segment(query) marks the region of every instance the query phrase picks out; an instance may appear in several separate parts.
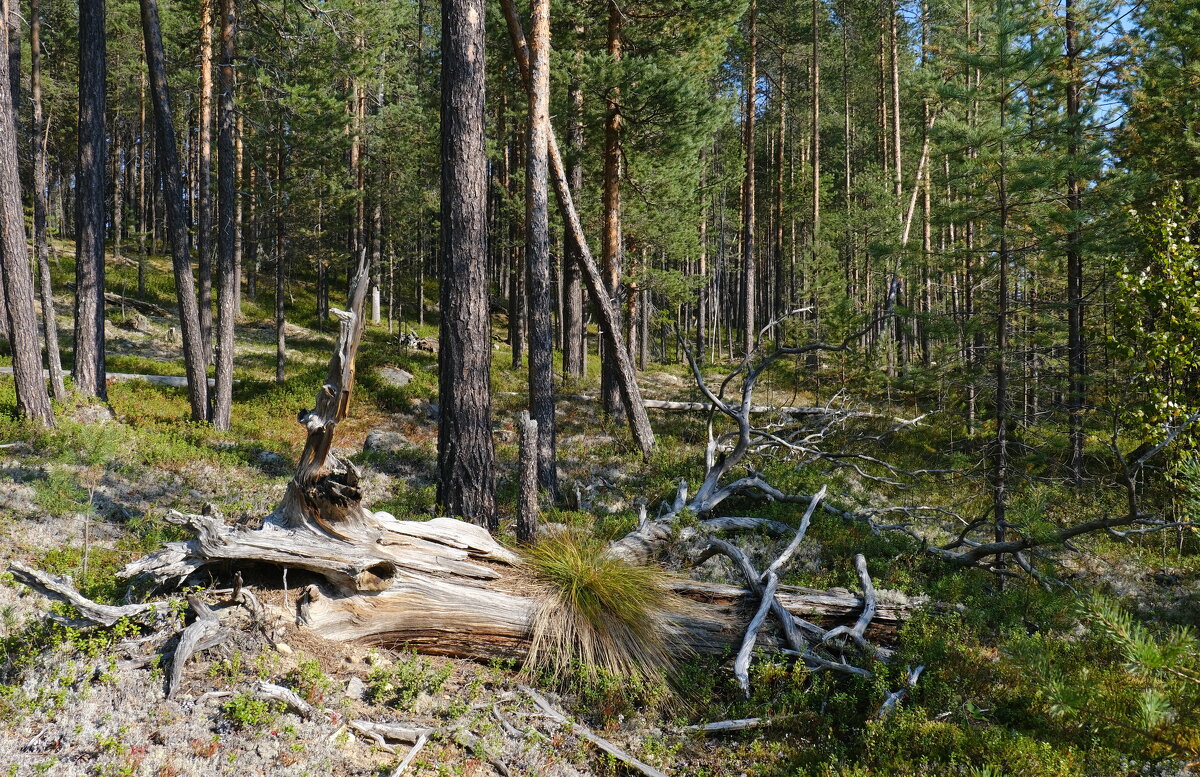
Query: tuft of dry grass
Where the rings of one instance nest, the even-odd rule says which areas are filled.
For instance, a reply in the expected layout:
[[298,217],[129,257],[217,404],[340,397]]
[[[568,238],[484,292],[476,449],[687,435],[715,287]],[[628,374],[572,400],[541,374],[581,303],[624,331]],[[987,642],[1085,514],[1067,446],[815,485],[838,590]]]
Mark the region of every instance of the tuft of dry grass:
[[532,642],[526,667],[547,673],[555,680],[562,680],[568,669],[578,669],[594,675],[598,669],[623,678],[665,679],[673,669],[674,655],[679,652],[677,618],[694,605],[671,590],[669,573],[660,567],[635,565],[610,554],[605,543],[583,531],[564,530],[542,539],[526,552],[527,567],[537,582],[541,602],[532,625]]

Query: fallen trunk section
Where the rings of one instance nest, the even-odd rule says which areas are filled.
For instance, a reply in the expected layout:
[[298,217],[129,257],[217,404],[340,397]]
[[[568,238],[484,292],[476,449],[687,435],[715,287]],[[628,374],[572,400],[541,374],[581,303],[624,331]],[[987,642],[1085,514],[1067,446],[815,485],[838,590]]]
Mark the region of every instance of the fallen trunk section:
[[[477,526],[446,517],[424,522],[400,521],[385,513],[373,513],[379,533],[372,542],[346,542],[302,528],[283,527],[277,513],[252,532],[226,525],[217,517],[173,513],[169,519],[197,531],[196,539],[174,543],[129,565],[121,574],[127,579],[142,577],[160,586],[180,583],[203,568],[242,570],[261,563],[318,575],[320,579],[303,583],[295,607],[296,621],[326,639],[386,647],[409,646],[426,653],[473,659],[522,658],[528,651],[532,618],[539,605],[518,557]],[[737,586],[680,580],[672,588],[699,606],[679,621],[682,650],[704,654],[721,654],[740,644],[747,619],[758,603],[758,595]],[[824,591],[781,585],[776,595],[785,609],[794,616],[830,628],[854,623],[864,604],[858,596],[842,589]],[[877,641],[890,642],[899,624],[922,602],[882,591],[867,635]],[[762,643],[769,646],[783,645],[778,635],[763,633]]]

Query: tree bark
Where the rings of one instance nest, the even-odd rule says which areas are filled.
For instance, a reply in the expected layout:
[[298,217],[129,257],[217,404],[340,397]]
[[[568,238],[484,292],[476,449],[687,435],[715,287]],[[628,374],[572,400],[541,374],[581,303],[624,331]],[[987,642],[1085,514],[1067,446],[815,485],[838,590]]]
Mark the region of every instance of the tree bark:
[[212,255],[213,212],[211,188],[212,174],[212,114],[213,70],[212,29],[213,0],[200,0],[200,77],[198,101],[198,152],[196,156],[198,197],[197,202],[197,257],[200,327],[205,363],[211,363],[213,350],[212,285]]
[[[586,370],[586,352],[584,334],[584,313],[579,250],[574,241],[565,240],[563,268],[564,281],[563,344],[563,378],[582,379]],[[572,195],[577,198],[581,195],[583,183],[583,153],[584,139],[583,106],[584,95],[579,71],[582,67],[583,55],[581,44],[577,43],[574,59],[575,69],[572,74],[569,90],[570,107],[567,140],[568,147],[569,183]],[[576,25],[575,32],[578,37],[582,37],[583,29],[581,25]]]
[[[234,182],[236,195],[234,237],[234,315],[239,318],[242,314],[242,298],[241,283],[243,275],[244,231],[242,187],[243,175],[244,153],[243,133],[244,129],[243,118],[239,115],[236,119],[236,162],[234,174]],[[235,79],[234,97],[236,100],[236,81]],[[236,14],[236,4],[232,11]]]
[[[820,20],[820,0],[812,0],[811,61],[810,84],[811,92],[810,141],[811,187],[811,219],[810,248],[811,265],[806,276],[810,286],[816,286],[812,281],[819,266],[819,245],[821,222],[821,181],[820,94],[819,28]],[[813,298],[805,300],[814,310],[806,315],[811,319],[816,320],[816,301],[815,292]],[[814,350],[810,358],[810,364],[815,365],[820,353]]]
[[516,528],[517,539],[521,542],[530,543],[535,541],[539,517],[538,442],[539,423],[531,418],[528,412],[522,411],[518,419],[519,451],[518,498]]
[[206,420],[208,400],[204,350],[200,330],[200,323],[189,254],[189,247],[180,180],[181,171],[171,110],[157,4],[157,0],[140,0],[140,9],[156,127],[158,171],[163,188],[178,306],[192,421]]
[[547,179],[548,165],[550,54],[549,0],[533,0],[531,13],[529,115],[528,140],[526,152],[526,263],[528,275],[529,319],[529,391],[530,415],[537,424],[537,465],[538,483],[554,498],[557,494],[557,484],[553,371],[553,330],[551,318],[551,268]]
[[47,230],[47,169],[46,124],[43,113],[40,40],[41,25],[40,12],[41,0],[30,0],[31,81],[32,118],[31,137],[33,148],[34,249],[39,273],[39,294],[42,312],[43,337],[54,398],[63,402],[67,397],[62,366],[49,260],[49,250]]
[[237,174],[236,122],[234,101],[235,83],[233,64],[236,52],[235,40],[237,21],[235,0],[220,0],[219,9],[221,54],[219,76],[218,121],[218,318],[216,349],[216,367],[212,421],[218,430],[231,429],[231,417],[234,347],[234,327],[237,314],[237,290],[238,280],[235,265]]
[[[623,244],[621,226],[621,191],[622,157],[621,142],[622,120],[620,109],[621,90],[618,85],[610,85],[606,95],[607,102],[604,140],[602,210],[602,268],[604,273],[605,289],[608,298],[615,301],[619,293],[620,275],[623,262]],[[601,393],[605,412],[618,422],[624,420],[616,374],[617,357],[613,340],[605,339],[602,346],[601,371]],[[622,36],[623,14],[616,0],[607,0],[607,54],[614,63],[619,63],[622,57]],[[618,329],[614,334],[619,338],[623,329],[619,317],[619,309],[614,305]]]
[[[996,432],[993,477],[993,515],[996,542],[1005,542],[1007,533],[1006,509],[1007,505],[1008,445],[1009,410],[1007,358],[1009,325],[1008,320],[1008,264],[1010,259],[1007,235],[1009,205],[1007,187],[1006,127],[1007,113],[1007,85],[1002,88],[999,104],[1000,137],[997,175],[998,229],[998,248],[997,253],[998,271],[995,370],[996,390],[995,399]],[[996,555],[996,566],[1002,565],[1003,555]],[[1001,66],[1006,52],[1001,51]]]
[[81,0],[79,24],[79,137],[76,179],[76,285],[73,380],[75,388],[84,395],[106,400],[105,371],[104,303],[105,268],[104,264],[105,214],[106,135],[105,131],[106,79],[105,0]]
[[286,322],[284,300],[286,269],[285,242],[285,222],[284,218],[285,198],[284,186],[286,169],[285,165],[284,130],[282,117],[280,117],[277,129],[275,197],[275,286],[274,303],[276,338],[276,383],[281,385],[285,382],[286,352]]
[[138,154],[137,161],[137,189],[138,249],[137,272],[137,293],[139,297],[145,296],[145,289],[147,249],[146,240],[148,228],[147,223],[147,208],[145,178],[145,169],[147,158],[145,139],[147,134],[144,53],[142,53],[142,67],[139,76],[139,109],[138,134],[136,146]]
[[1071,478],[1076,489],[1082,485],[1084,432],[1082,418],[1085,397],[1084,376],[1085,370],[1083,328],[1083,271],[1080,245],[1081,235],[1081,191],[1079,177],[1075,168],[1082,143],[1081,136],[1079,95],[1081,90],[1081,79],[1077,59],[1075,12],[1073,0],[1065,0],[1065,39],[1067,66],[1066,107],[1069,137],[1068,156],[1067,203],[1070,220],[1070,229],[1067,240],[1069,331],[1068,336],[1068,400]]
[[756,337],[756,300],[757,290],[755,259],[755,222],[756,218],[755,173],[755,132],[757,101],[757,9],[756,0],[750,0],[748,15],[748,55],[744,85],[745,99],[743,123],[743,141],[745,152],[745,173],[743,181],[742,222],[742,267],[743,353],[748,354],[753,350]]
[[442,235],[441,312],[439,346],[439,387],[438,500],[451,514],[496,529],[490,378],[491,351],[487,278],[486,224],[485,73],[484,3],[480,0],[443,0],[442,11],[441,195]]
[[[30,271],[19,176],[16,124],[16,106],[10,80],[11,48],[19,45],[19,37],[5,34],[5,55],[0,57],[0,132],[0,267],[13,368],[18,414],[47,427],[54,427],[54,419],[42,371],[35,313],[33,279]],[[4,19],[6,33],[18,24],[15,6],[10,14],[6,8]]]

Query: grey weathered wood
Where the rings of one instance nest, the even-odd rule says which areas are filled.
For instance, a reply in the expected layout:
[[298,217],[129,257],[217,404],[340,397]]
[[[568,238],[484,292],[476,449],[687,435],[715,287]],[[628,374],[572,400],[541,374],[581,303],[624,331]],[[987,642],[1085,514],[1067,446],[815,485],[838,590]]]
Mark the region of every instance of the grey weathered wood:
[[814,510],[826,493],[827,486],[823,485],[820,489],[812,498],[803,516],[799,527],[793,539],[785,549],[768,567],[762,575],[762,580],[772,573],[776,573],[786,565],[797,548],[804,538],[809,527]]
[[96,603],[79,593],[69,578],[60,577],[35,569],[17,561],[11,561],[8,566],[8,571],[20,582],[46,596],[69,604],[77,610],[83,618],[95,624],[112,627],[121,618],[142,616],[154,612],[166,612],[166,603],[156,602],[115,606]]
[[778,579],[774,572],[768,572],[760,604],[754,616],[747,627],[746,633],[734,663],[734,674],[746,698],[750,697],[750,689],[748,673],[750,664],[751,655],[756,642],[758,633],[764,622],[774,600],[775,591],[778,585]]
[[168,678],[166,695],[169,699],[176,693],[182,680],[184,666],[195,653],[218,644],[225,638],[220,622],[213,611],[203,602],[190,593],[186,599],[198,618],[181,633],[172,659],[170,674]]
[[538,421],[531,418],[528,411],[522,411],[518,419],[519,435],[519,485],[518,510],[516,530],[517,538],[522,542],[533,542],[536,536],[539,509],[538,500],[539,485],[538,480],[539,448]]

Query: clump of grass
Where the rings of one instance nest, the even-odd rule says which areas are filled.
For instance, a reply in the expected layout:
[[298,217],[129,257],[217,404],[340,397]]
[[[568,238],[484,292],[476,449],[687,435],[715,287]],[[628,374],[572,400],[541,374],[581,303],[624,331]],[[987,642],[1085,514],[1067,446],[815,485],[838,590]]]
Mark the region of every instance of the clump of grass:
[[590,534],[576,530],[564,530],[545,538],[527,551],[526,561],[541,590],[541,603],[534,619],[527,668],[548,674],[553,681],[562,681],[570,672],[581,671],[593,677],[599,673],[630,679],[661,680],[673,670],[673,650],[678,649],[675,617],[687,611],[689,603],[671,590],[668,573],[659,567],[634,565],[609,553],[605,544]]

